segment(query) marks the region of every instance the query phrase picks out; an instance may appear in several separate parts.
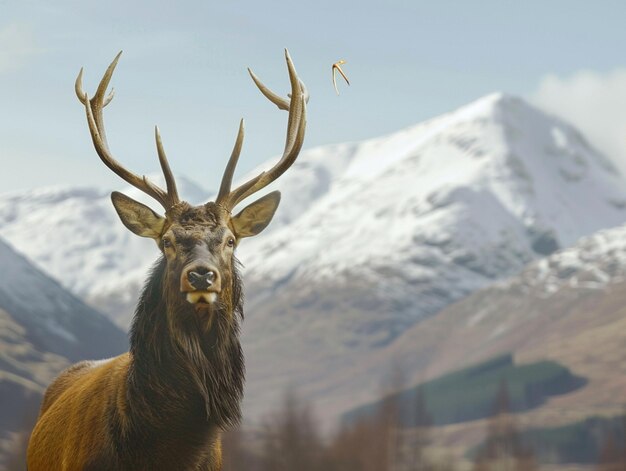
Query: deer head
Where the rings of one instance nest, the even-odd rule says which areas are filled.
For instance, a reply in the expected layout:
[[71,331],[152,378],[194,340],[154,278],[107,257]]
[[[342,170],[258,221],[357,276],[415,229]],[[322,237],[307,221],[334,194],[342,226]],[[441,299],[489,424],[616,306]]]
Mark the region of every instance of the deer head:
[[90,132],[96,151],[105,165],[127,182],[154,198],[164,209],[163,215],[119,192],[112,192],[112,202],[123,224],[135,234],[155,240],[167,263],[164,283],[167,291],[168,305],[192,307],[196,311],[211,311],[214,305],[225,306],[232,315],[233,290],[237,289],[236,259],[233,252],[241,239],[259,234],[270,222],[280,202],[280,192],[274,191],[253,202],[234,215],[233,210],[237,205],[281,176],[295,161],[301,149],[305,135],[307,90],[298,77],[288,51],[285,52],[291,87],[290,99],[284,99],[271,91],[248,69],[253,80],[262,93],[280,109],[288,111],[287,137],[283,155],[275,166],[232,190],[231,184],[244,139],[244,124],[241,120],[234,148],[225,170],[216,200],[196,207],[180,199],[163,146],[158,128],[154,128],[158,158],[167,184],[164,190],[144,176],[140,176],[126,169],[113,157],[106,139],[102,109],[112,101],[113,91],[107,94],[107,89],[121,53],[117,55],[106,71],[92,99],[82,89],[82,68],[77,78],[75,88],[78,98],[85,107]]

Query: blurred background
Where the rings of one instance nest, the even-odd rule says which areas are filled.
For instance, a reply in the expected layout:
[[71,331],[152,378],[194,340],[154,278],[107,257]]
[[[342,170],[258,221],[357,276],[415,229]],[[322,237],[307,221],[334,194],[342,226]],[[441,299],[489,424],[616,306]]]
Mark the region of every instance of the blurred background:
[[[321,1],[311,5],[293,2],[57,2],[0,0],[0,451],[0,469],[24,469],[24,449],[45,388],[60,370],[77,360],[109,357],[127,350],[127,333],[139,290],[158,252],[152,241],[134,236],[118,221],[108,196],[113,189],[143,199],[102,165],[92,147],[82,107],[74,96],[74,79],[84,65],[84,88],[91,93],[117,51],[124,51],[112,82],[117,96],[104,115],[113,154],[136,173],[154,175],[158,169],[152,126],[158,124],[183,197],[194,204],[213,198],[235,138],[239,118],[246,117],[246,138],[237,179],[270,166],[283,148],[287,117],[259,94],[247,75],[248,66],[277,93],[286,94],[289,86],[282,48],[288,47],[310,96],[306,145],[294,167],[267,190],[280,189],[284,197],[274,221],[262,235],[239,246],[247,297],[243,337],[247,374],[243,425],[225,436],[225,465],[227,470],[626,470],[626,67],[624,63],[626,5],[622,2],[538,1],[425,2]],[[339,96],[332,86],[331,65],[342,58],[350,86],[338,78]]]

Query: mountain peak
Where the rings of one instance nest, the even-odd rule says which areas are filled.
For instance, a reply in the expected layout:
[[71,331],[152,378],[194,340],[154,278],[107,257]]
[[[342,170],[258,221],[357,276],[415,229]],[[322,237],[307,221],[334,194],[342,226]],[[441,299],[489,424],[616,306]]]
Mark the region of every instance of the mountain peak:
[[521,97],[511,94],[499,91],[481,97],[459,108],[451,113],[453,115],[460,115],[465,118],[472,117],[483,117],[487,116],[497,119],[504,114],[511,113],[515,113],[519,116],[525,116],[543,119],[555,119],[533,105]]
[[515,95],[510,94],[502,91],[496,91],[483,96],[470,103],[486,105],[487,106],[506,106],[508,103],[524,101],[523,99]]

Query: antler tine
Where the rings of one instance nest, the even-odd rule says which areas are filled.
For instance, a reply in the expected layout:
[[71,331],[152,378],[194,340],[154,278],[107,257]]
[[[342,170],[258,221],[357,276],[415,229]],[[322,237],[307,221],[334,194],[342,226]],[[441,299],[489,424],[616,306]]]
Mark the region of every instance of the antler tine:
[[175,183],[164,152],[158,131],[156,130],[157,149],[161,166],[166,180],[167,192],[156,185],[146,177],[137,175],[120,164],[111,154],[106,137],[103,116],[103,108],[110,103],[114,96],[113,90],[107,95],[107,89],[122,52],[120,51],[107,69],[100,82],[93,98],[89,99],[88,94],[83,91],[82,82],[83,69],[81,68],[75,83],[75,91],[79,100],[85,107],[89,129],[95,149],[104,164],[124,180],[155,199],[167,210],[179,201]]
[[[279,109],[289,111],[289,101],[281,97],[275,93],[266,86],[263,83],[249,67],[248,72],[252,79],[264,96],[277,106]],[[305,102],[308,103],[309,99],[309,94],[307,89],[304,83],[300,80],[300,87],[305,97]],[[293,65],[291,59],[287,50],[286,51],[287,61]],[[287,96],[291,98],[291,92]]]
[[163,146],[161,137],[158,126],[155,126],[155,138],[160,165],[165,179],[166,184],[168,208],[172,207],[180,201],[175,180],[169,165]]
[[230,210],[247,197],[263,188],[281,176],[294,162],[299,154],[304,141],[306,125],[306,104],[308,100],[308,93],[305,86],[299,79],[288,51],[284,50],[289,73],[291,87],[290,100],[284,99],[265,86],[252,71],[248,69],[253,80],[261,92],[265,96],[280,109],[287,110],[289,114],[285,147],[280,161],[268,171],[260,174],[227,194],[223,190],[230,187],[230,182],[237,161],[231,157],[224,175],[224,179],[228,174],[229,180],[227,184],[223,179],[217,202],[222,203]]
[[230,192],[234,173],[242,148],[244,136],[244,120],[241,119],[235,144],[227,165],[225,169],[216,202],[221,202],[226,199]]
[[[75,82],[75,92],[77,97],[82,104],[85,104],[85,98],[86,94],[83,90],[82,86],[82,82],[83,68],[81,68]],[[113,87],[104,100],[102,106],[103,107],[107,106],[113,99],[115,94],[115,90]],[[121,51],[118,55],[119,58]]]
[[289,111],[289,101],[283,98],[276,94],[263,84],[253,71],[248,67],[248,72],[252,79],[263,95],[267,98],[273,103],[281,110]]

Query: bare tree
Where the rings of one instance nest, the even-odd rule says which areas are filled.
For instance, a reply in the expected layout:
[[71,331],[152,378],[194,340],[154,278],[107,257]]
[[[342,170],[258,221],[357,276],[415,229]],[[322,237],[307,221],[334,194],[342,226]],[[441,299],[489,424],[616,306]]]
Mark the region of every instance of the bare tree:
[[622,418],[621,430],[619,434],[615,434],[611,431],[607,432],[600,451],[599,464],[597,471],[626,471],[626,412]]
[[290,471],[294,470],[307,471],[315,471],[324,469],[324,448],[319,431],[310,406],[302,401],[294,392],[290,390],[286,395],[281,410],[265,419],[261,434],[261,446],[260,469],[264,471]]
[[431,443],[430,430],[432,423],[432,418],[427,409],[423,389],[418,387],[415,396],[415,400],[413,401],[412,422],[413,427],[410,435],[410,439],[405,441],[406,446],[403,459],[404,467],[407,471],[419,471],[432,469],[432,465],[426,453],[428,448]]
[[474,471],[533,471],[538,469],[532,451],[523,444],[515,419],[511,412],[510,398],[506,382],[502,381],[494,402],[494,413],[487,427],[487,436],[482,448],[477,454],[474,465]]
[[393,441],[390,423],[384,413],[379,413],[373,417],[363,418],[353,424],[343,427],[331,443],[328,450],[329,461],[332,471],[391,471],[390,464],[390,445]]

